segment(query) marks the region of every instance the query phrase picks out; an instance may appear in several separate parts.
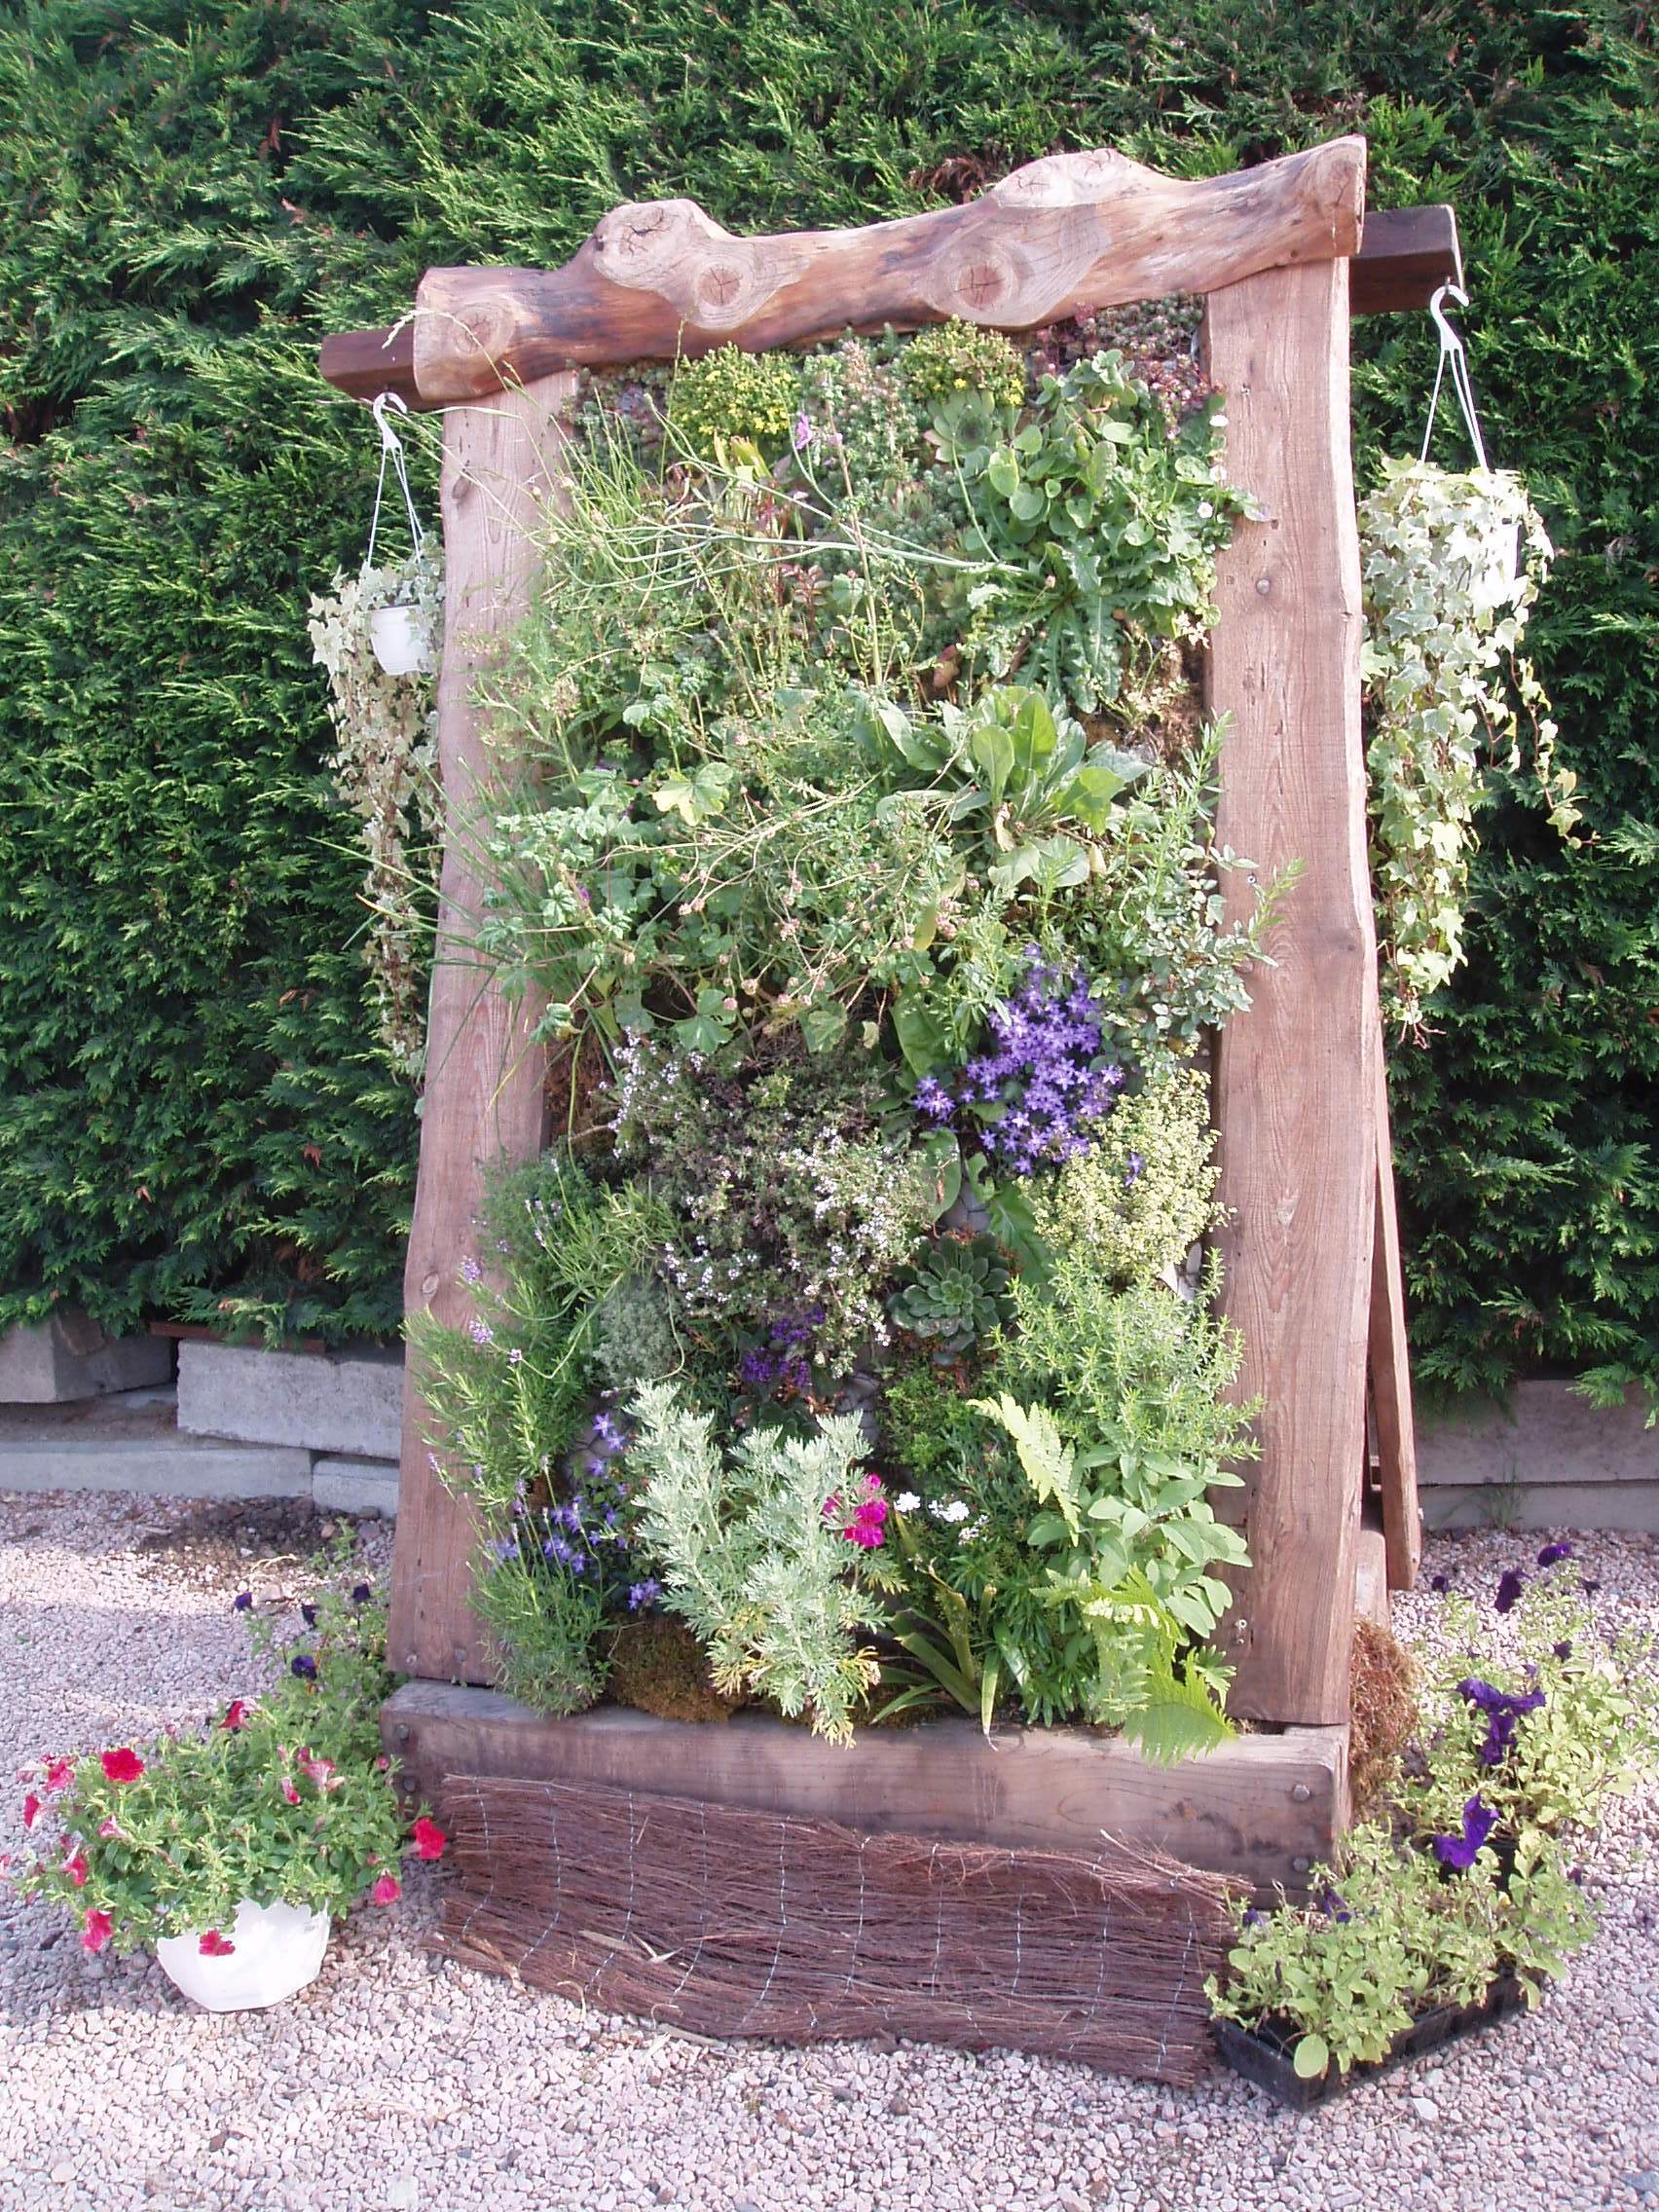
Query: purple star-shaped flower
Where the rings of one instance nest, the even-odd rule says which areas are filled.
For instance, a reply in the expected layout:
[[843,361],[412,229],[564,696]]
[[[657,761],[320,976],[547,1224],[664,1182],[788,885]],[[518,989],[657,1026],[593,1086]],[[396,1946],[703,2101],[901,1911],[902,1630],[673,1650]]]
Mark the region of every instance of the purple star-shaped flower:
[[1437,1835],[1433,1839],[1434,1852],[1444,1864],[1455,1869],[1466,1870],[1471,1867],[1479,1851],[1487,1842],[1496,1824],[1497,1814],[1486,1805],[1478,1791],[1466,1801],[1463,1810],[1461,1833]]

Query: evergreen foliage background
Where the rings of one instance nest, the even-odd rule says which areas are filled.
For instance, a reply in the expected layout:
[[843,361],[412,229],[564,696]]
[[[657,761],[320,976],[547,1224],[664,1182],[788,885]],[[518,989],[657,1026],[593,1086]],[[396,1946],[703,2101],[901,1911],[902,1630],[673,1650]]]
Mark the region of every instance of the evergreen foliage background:
[[[1435,0],[1174,0],[1143,9],[1044,0],[461,0],[446,10],[384,0],[12,0],[0,33],[0,1324],[62,1297],[116,1322],[149,1309],[339,1337],[394,1330],[416,1131],[411,1094],[377,1059],[356,948],[358,859],[327,790],[325,687],[305,641],[306,597],[361,551],[376,455],[365,418],[316,380],[313,350],[326,330],[391,320],[429,262],[562,260],[617,198],[689,193],[732,228],[850,223],[933,205],[1047,150],[1103,142],[1185,174],[1222,170],[1355,128],[1372,140],[1372,204],[1456,203],[1475,300],[1466,323],[1493,460],[1523,466],[1562,551],[1534,634],[1594,838],[1564,848],[1519,787],[1489,812],[1468,969],[1440,1007],[1428,1048],[1400,1048],[1392,1066],[1420,1370],[1439,1382],[1495,1384],[1518,1366],[1591,1366],[1607,1385],[1659,1377],[1659,767],[1656,762],[1659,436],[1650,330],[1659,285],[1659,148],[1648,10]],[[1416,447],[1435,351],[1426,316],[1357,324],[1360,458]],[[1436,453],[1463,461],[1450,418]]]

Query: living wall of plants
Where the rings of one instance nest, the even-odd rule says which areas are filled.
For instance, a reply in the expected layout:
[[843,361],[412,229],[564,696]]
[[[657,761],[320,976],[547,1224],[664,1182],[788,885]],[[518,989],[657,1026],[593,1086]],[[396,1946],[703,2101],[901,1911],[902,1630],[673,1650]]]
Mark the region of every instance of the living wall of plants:
[[1242,1347],[1213,1309],[1216,1168],[1205,1072],[1208,1038],[1243,1004],[1275,891],[1210,830],[1222,736],[1195,702],[1217,554],[1250,502],[1226,480],[1224,410],[1190,359],[1197,306],[1173,303],[1041,332],[1031,348],[960,324],[756,358],[726,348],[696,363],[588,379],[568,448],[570,508],[547,522],[537,605],[491,682],[498,764],[518,788],[463,827],[487,886],[475,952],[508,991],[537,989],[556,1061],[562,1126],[548,1154],[497,1187],[485,1234],[459,1264],[479,1309],[468,1329],[414,1325],[431,1442],[485,1530],[474,1596],[522,1696],[558,1714],[581,1709],[618,1677],[650,1711],[678,1713],[685,1678],[802,1715],[829,1736],[925,1702],[1119,1726],[1161,1758],[1216,1742],[1228,1670],[1207,1643],[1245,1548],[1209,1494],[1238,1479],[1252,1409],[1226,1402]]
[[[1574,845],[1551,827],[1534,779],[1501,773],[1482,813],[1465,964],[1392,1062],[1419,1357],[1431,1379],[1488,1383],[1540,1360],[1600,1368],[1607,1382],[1658,1374],[1654,768],[1655,431],[1646,331],[1656,267],[1650,27],[1641,11],[1357,5],[1129,8],[790,6],[461,4],[441,13],[396,0],[232,4],[24,0],[0,28],[0,889],[8,929],[0,990],[0,1316],[67,1297],[116,1320],[153,1309],[334,1335],[392,1330],[415,1132],[410,1085],[385,1062],[358,944],[356,829],[331,796],[326,683],[305,634],[306,603],[361,545],[375,453],[361,419],[318,391],[313,355],[324,330],[391,318],[429,261],[563,259],[617,197],[686,191],[733,227],[851,223],[935,204],[1053,146],[1107,142],[1179,172],[1223,169],[1354,127],[1371,137],[1374,203],[1456,203],[1477,297],[1469,326],[1493,459],[1521,462],[1559,556],[1531,634],[1584,817]],[[1356,326],[1361,470],[1416,446],[1434,341],[1419,317]]]

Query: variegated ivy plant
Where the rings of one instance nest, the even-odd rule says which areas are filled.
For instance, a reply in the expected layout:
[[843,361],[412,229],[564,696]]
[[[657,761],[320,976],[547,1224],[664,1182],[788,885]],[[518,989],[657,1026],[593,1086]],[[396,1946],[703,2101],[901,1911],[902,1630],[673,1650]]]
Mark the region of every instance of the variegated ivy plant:
[[1479,469],[1458,473],[1416,461],[1382,462],[1382,482],[1360,506],[1366,638],[1361,659],[1367,705],[1372,871],[1377,898],[1383,1008],[1406,1030],[1422,1025],[1425,1001],[1459,966],[1476,812],[1488,765],[1519,768],[1528,750],[1554,827],[1568,835],[1579,816],[1572,800],[1574,776],[1553,764],[1555,726],[1543,689],[1522,647],[1527,622],[1554,549],[1520,479],[1513,472]]

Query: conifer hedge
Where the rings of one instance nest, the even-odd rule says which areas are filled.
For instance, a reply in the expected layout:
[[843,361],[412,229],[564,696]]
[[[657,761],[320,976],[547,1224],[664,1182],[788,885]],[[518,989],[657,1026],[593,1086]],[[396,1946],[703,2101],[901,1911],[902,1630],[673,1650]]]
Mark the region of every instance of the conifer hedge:
[[[1469,968],[1436,1011],[1436,1035],[1392,1061],[1420,1369],[1431,1381],[1487,1384],[1548,1362],[1659,1382],[1659,857],[1653,627],[1659,565],[1659,421],[1650,328],[1659,280],[1654,89],[1647,10],[1411,0],[1175,0],[1148,9],[994,0],[13,0],[0,32],[0,1322],[69,1300],[116,1322],[158,1311],[340,1338],[393,1330],[416,1130],[411,1093],[379,1061],[355,945],[357,863],[320,764],[330,745],[321,674],[310,666],[304,602],[361,547],[376,455],[363,418],[317,384],[313,350],[325,330],[390,319],[432,261],[563,259],[617,197],[690,193],[731,227],[845,224],[932,205],[1046,150],[1102,141],[1187,174],[1230,168],[1352,128],[1371,137],[1373,203],[1456,203],[1476,299],[1467,322],[1493,458],[1525,467],[1562,553],[1534,632],[1593,835],[1565,847],[1519,785],[1489,810]],[[1361,458],[1416,444],[1434,353],[1425,317],[1358,325]]]

